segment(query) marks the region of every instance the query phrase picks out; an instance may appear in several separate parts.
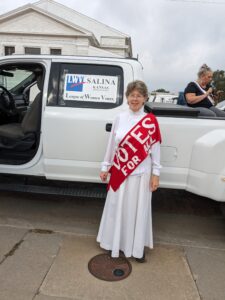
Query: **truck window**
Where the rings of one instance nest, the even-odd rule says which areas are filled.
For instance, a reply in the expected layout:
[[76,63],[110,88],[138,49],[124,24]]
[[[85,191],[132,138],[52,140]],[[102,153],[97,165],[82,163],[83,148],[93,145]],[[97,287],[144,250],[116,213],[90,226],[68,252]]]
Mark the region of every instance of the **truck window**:
[[[50,80],[50,87],[48,101],[48,105],[56,105],[65,107],[99,108],[102,109],[113,108],[122,104],[123,98],[123,69],[118,66],[91,64],[76,64],[71,63],[69,64],[61,64],[57,66],[53,64]],[[57,79],[55,74],[59,74]]]

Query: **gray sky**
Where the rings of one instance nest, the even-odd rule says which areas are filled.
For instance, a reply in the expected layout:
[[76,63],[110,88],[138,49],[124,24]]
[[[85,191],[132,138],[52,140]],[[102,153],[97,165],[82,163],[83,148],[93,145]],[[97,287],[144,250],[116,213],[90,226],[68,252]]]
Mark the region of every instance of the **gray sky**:
[[[58,2],[67,6],[131,36],[133,48],[134,57],[138,57],[144,67],[145,80],[151,90],[159,88],[165,88],[172,92],[176,92],[183,89],[188,82],[195,79],[198,69],[203,63],[207,63],[213,70],[221,69],[225,69],[225,60],[224,56],[225,44],[225,24],[224,20],[225,10],[225,0],[141,0],[137,1],[131,0],[87,0],[83,1],[73,0],[58,0]],[[8,0],[6,1],[0,0],[0,12],[3,13],[28,3],[33,3],[37,1],[29,0]]]

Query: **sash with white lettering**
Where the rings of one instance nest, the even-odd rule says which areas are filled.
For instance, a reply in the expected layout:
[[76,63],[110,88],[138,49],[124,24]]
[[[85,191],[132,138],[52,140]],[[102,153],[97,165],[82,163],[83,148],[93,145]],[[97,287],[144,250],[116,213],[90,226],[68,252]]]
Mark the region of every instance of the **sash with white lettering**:
[[[206,91],[198,84],[199,83],[195,81],[194,83],[196,84],[200,91],[204,94],[206,94]],[[215,106],[215,102],[212,96],[213,95],[208,95],[207,97],[213,106],[214,104]]]
[[136,168],[149,154],[149,150],[153,144],[157,142],[161,142],[161,137],[159,128],[157,120],[153,114],[149,113],[144,116],[125,136],[119,144],[115,154],[112,166],[109,171],[111,175],[108,186],[108,190],[111,187],[115,192],[123,182]]

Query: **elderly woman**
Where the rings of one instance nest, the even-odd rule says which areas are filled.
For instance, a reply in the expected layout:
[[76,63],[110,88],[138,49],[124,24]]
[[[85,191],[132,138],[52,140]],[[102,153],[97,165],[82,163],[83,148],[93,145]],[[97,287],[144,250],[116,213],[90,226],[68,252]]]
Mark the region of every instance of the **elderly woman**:
[[160,171],[160,144],[161,138],[157,120],[153,114],[146,114],[144,111],[144,104],[148,98],[148,91],[144,82],[138,80],[128,84],[126,94],[128,104],[129,108],[124,112],[118,115],[114,121],[105,156],[100,175],[101,181],[106,181],[109,172],[111,174],[108,188],[108,192],[97,238],[97,240],[102,248],[111,251],[111,257],[118,257],[121,250],[126,257],[135,257],[138,262],[144,262],[145,258],[144,247],[153,248],[151,205],[151,198],[152,192],[158,188]]
[[198,108],[200,111],[200,115],[202,116],[221,117],[225,117],[225,112],[221,110],[220,110],[214,106],[214,100],[213,89],[210,85],[211,82],[213,77],[213,73],[211,69],[205,64],[203,64],[200,68],[198,74],[198,78],[195,82],[190,82],[185,89],[184,93],[188,106],[195,108]]

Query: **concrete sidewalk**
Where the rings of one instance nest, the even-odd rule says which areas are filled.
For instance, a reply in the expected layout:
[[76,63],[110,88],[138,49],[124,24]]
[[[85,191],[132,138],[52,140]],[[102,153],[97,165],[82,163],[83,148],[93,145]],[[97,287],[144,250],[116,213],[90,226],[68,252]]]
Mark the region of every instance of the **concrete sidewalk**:
[[[18,241],[18,248],[14,248],[6,258],[2,262],[0,266],[0,276],[1,280],[0,289],[0,300],[29,300],[78,299],[82,300],[101,299],[151,299],[155,300],[162,299],[190,299],[188,300],[200,299],[197,288],[186,260],[184,251],[181,247],[163,246],[157,245],[155,249],[147,252],[147,262],[143,264],[139,264],[133,259],[129,259],[132,265],[132,272],[130,276],[122,281],[114,282],[107,282],[99,280],[90,274],[87,267],[89,260],[97,254],[103,252],[96,243],[94,237],[76,236],[60,236],[59,234],[49,233],[46,234],[29,231],[26,234],[21,230],[11,228],[10,232],[14,232],[14,236]],[[5,240],[7,240],[9,228],[5,228]],[[2,228],[1,236],[4,236]],[[9,245],[8,250],[11,246],[9,240]]]
[[[173,244],[173,239],[169,244],[169,227],[164,234],[155,238],[159,240],[155,245],[155,249],[147,252],[147,263],[139,264],[133,258],[129,259],[132,265],[132,272],[128,278],[117,282],[107,282],[97,279],[89,273],[87,265],[92,257],[103,252],[95,241],[95,237],[82,235],[57,233],[46,231],[17,228],[0,224],[0,300],[7,300],[86,300],[95,299],[103,300],[108,299],[137,300],[141,299],[162,300],[190,300],[194,299],[213,300],[225,300],[225,239],[219,241],[216,249],[216,240],[208,242],[203,239],[188,241],[187,236],[184,234],[180,244]],[[158,222],[162,225],[165,221],[165,216],[158,216]],[[188,230],[180,227],[180,234]],[[204,220],[200,220],[199,227],[201,229],[200,223]]]
[[[153,250],[147,252],[147,263],[139,264],[133,259],[129,259],[132,265],[132,272],[128,278],[117,282],[106,282],[97,279],[88,272],[88,262],[94,256],[103,252],[95,241],[103,205],[92,201],[84,203],[80,201],[75,202],[63,201],[57,203],[51,200],[27,199],[21,197],[20,199],[6,198],[0,201],[0,300],[108,300],[113,299],[130,300],[201,300],[225,300],[225,220],[220,214],[214,211],[214,205],[197,216],[191,211],[187,214],[182,213],[188,209],[176,213],[167,205],[164,210],[155,208],[153,212],[153,221],[155,246]],[[177,210],[180,204],[175,204]]]
[[46,299],[43,295],[63,298],[88,300],[97,299],[125,299],[129,300],[142,299],[153,299],[157,300],[164,299],[188,299],[192,300],[196,299],[200,299],[188,265],[186,261],[184,252],[181,249],[168,246],[166,247],[157,246],[154,250],[147,253],[147,263],[141,264],[137,263],[134,259],[129,259],[132,265],[132,272],[128,278],[118,282],[108,282],[102,281],[92,276],[87,269],[88,262],[92,257],[101,252],[96,243],[94,238],[75,237],[77,238],[66,238],[58,256],[40,288],[40,294],[35,300]]

